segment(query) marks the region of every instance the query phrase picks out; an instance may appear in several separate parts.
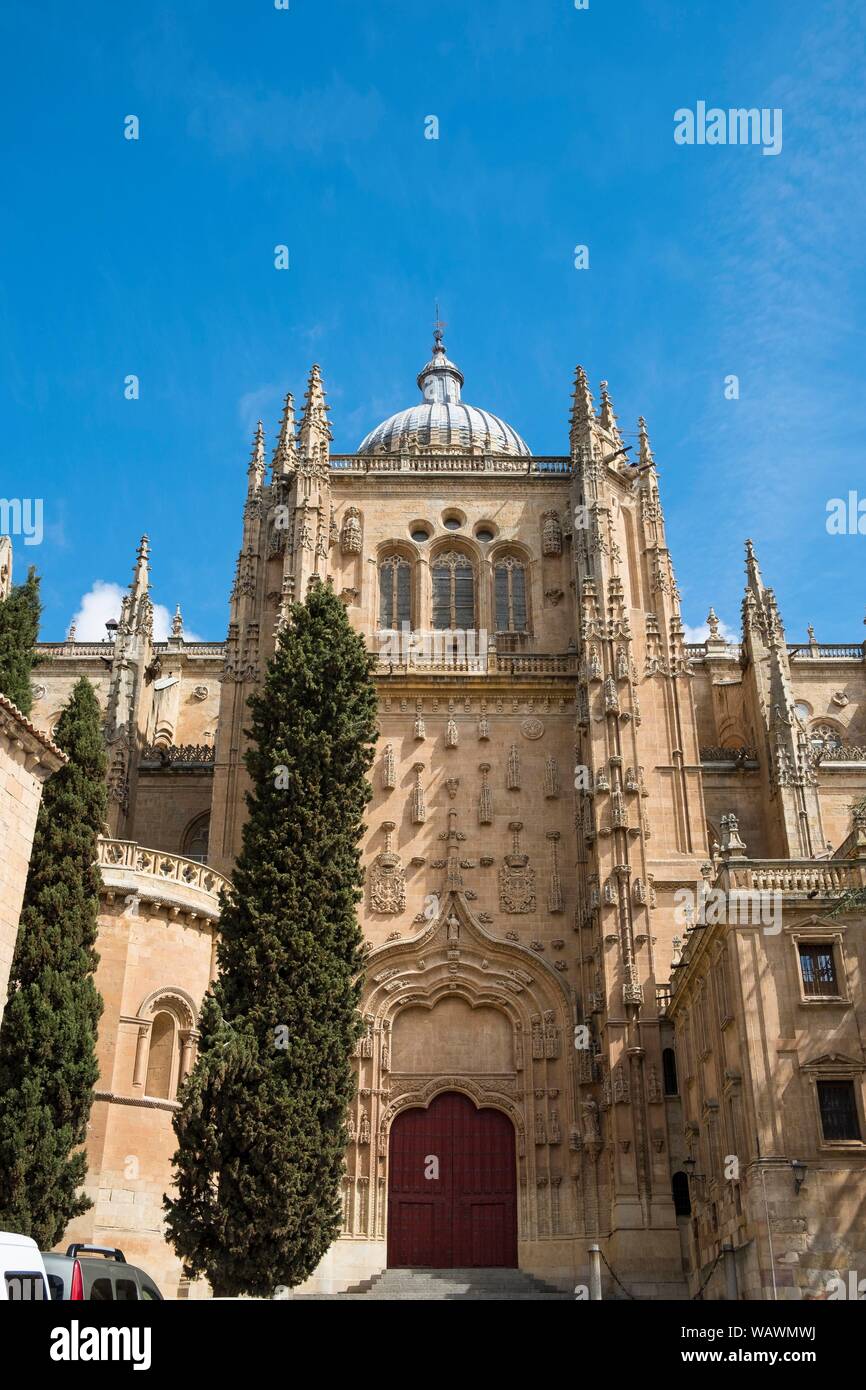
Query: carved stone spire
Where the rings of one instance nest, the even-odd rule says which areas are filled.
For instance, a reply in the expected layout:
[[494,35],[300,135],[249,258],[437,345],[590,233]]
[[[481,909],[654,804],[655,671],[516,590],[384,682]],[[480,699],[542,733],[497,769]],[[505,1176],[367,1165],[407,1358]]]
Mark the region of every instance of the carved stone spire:
[[638,418],[639,436],[639,465],[643,467],[656,465],[649,438],[647,426],[645,418],[642,416]]
[[600,409],[597,417],[600,424],[618,446],[622,444],[622,440],[617,423],[617,418],[614,411],[612,399],[609,393],[607,381],[602,381],[600,388]]
[[596,418],[594,402],[586,374],[582,366],[578,365],[576,369],[570,417],[570,442],[572,453],[585,448],[588,458],[592,452],[592,426]]
[[172,621],[171,634],[171,638],[183,638],[183,621],[180,607],[178,604]]
[[326,403],[320,368],[315,363],[310,372],[299,433],[299,441],[302,460],[315,459],[324,464],[327,462],[328,446],[332,436],[327,417],[330,408]]
[[266,469],[263,424],[259,419],[254,437],[252,453],[248,469],[248,497],[260,493],[264,481]]
[[298,457],[296,435],[296,429],[293,394],[287,391],[284,401],[284,406],[272,462],[272,478],[294,474],[297,470]]

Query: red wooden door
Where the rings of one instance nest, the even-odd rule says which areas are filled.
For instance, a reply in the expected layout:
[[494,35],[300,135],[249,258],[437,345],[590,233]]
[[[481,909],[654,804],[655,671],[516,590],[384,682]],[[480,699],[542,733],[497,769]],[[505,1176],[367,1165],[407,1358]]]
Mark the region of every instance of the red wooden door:
[[426,1109],[408,1109],[396,1118],[391,1128],[389,1173],[388,1266],[452,1268],[517,1266],[516,1173],[514,1130],[506,1115],[492,1109],[478,1110],[468,1098],[458,1093],[443,1093]]

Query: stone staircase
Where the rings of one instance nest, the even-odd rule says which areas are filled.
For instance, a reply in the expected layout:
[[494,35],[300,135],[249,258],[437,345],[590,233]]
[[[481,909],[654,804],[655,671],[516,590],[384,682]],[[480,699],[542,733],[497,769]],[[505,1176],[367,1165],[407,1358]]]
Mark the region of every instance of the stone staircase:
[[484,1301],[563,1301],[573,1299],[573,1292],[543,1281],[523,1271],[503,1268],[485,1269],[389,1269],[341,1293],[329,1294],[298,1294],[295,1299],[341,1299],[445,1301],[473,1300]]

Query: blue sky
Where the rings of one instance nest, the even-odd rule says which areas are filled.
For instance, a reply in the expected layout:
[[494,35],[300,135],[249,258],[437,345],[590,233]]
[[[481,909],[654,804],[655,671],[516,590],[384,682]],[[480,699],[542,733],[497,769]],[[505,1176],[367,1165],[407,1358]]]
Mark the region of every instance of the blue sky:
[[[415,375],[429,354],[434,299],[441,300],[448,349],[466,374],[465,398],[505,417],[538,453],[565,453],[573,366],[583,362],[594,385],[606,377],[624,431],[648,418],[687,624],[701,625],[710,603],[729,626],[738,627],[745,537],[751,535],[793,641],[813,622],[820,640],[863,640],[865,537],[826,534],[826,501],[856,488],[866,496],[864,389],[866,166],[866,8],[857,0],[796,4],[788,0],[593,0],[584,12],[568,0],[291,0],[288,13],[267,0],[187,0],[138,6],[48,0],[0,11],[0,94],[5,195],[0,234],[0,496],[44,497],[45,537],[40,547],[16,543],[16,579],[33,560],[43,576],[45,639],[58,639],[94,584],[127,584],[140,532],[151,535],[155,597],[204,639],[224,637],[252,430],[261,414],[271,443],[285,389],[301,398],[311,362],[322,363],[337,451],[351,451],[378,419],[416,399]],[[673,112],[697,104],[783,109],[783,152],[768,158],[756,147],[676,146]],[[590,270],[574,270],[574,245],[590,246]],[[274,270],[275,244],[289,245],[290,270]],[[140,376],[140,400],[124,400],[124,377]],[[122,138],[126,115],[140,117],[140,140]],[[439,140],[424,139],[425,116],[439,116]],[[740,400],[724,399],[727,375],[739,376]]]

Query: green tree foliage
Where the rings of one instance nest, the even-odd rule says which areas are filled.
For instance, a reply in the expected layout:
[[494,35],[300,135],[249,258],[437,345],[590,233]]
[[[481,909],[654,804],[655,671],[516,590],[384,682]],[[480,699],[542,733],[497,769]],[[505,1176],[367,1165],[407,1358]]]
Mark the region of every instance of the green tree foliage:
[[292,613],[260,691],[250,699],[252,718],[246,762],[252,782],[241,852],[222,909],[217,979],[202,1010],[198,1059],[182,1095],[182,1110],[175,1116],[177,1198],[166,1200],[168,1233],[190,1276],[207,1276],[216,1295],[272,1295],[277,1285],[294,1286],[311,1273],[339,1232],[339,1183],[344,1167],[347,1108],[353,1093],[351,1057],[359,1029],[357,1012],[363,956],[357,912],[362,880],[359,846],[376,730],[376,703],[369,655],[330,586],[317,583]]
[[94,1044],[102,1005],[94,980],[100,875],[96,864],[98,835],[103,832],[107,811],[105,780],[106,763],[99,707],[91,684],[83,677],[76,685],[55,729],[55,739],[69,762],[46,781],[39,812],[0,1038],[0,1227],[33,1236],[44,1250],[57,1243],[69,1222],[92,1205],[79,1190],[87,1174],[83,1145],[98,1071]]

